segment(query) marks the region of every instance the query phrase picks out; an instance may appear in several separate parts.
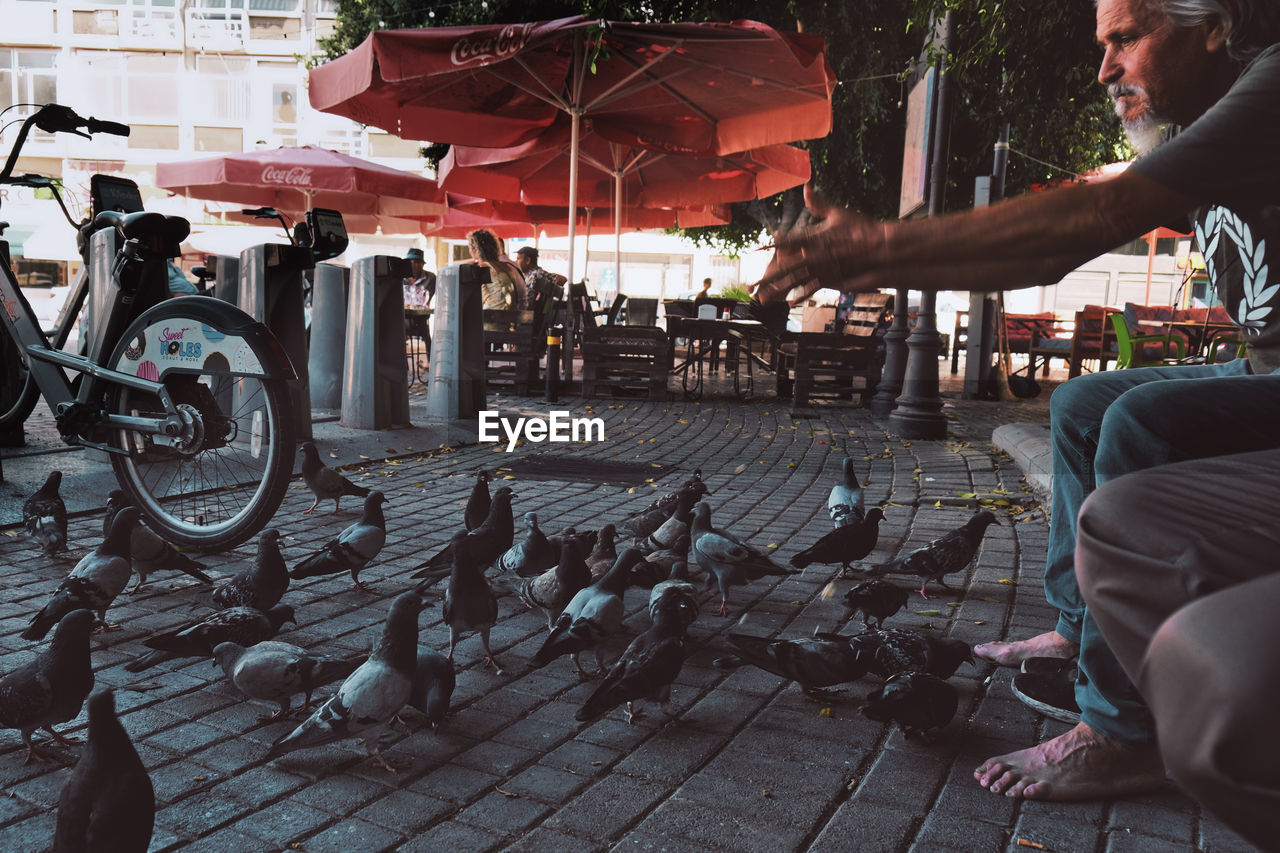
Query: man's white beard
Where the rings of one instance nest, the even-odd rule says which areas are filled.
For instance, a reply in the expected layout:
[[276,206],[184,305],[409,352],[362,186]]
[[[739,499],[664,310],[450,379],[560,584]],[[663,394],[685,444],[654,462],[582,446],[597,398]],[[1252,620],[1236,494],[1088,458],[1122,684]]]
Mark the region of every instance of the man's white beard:
[[1146,155],[1168,139],[1167,129],[1171,123],[1160,118],[1149,107],[1133,119],[1125,119],[1118,97],[1135,95],[1146,98],[1145,92],[1141,87],[1113,85],[1108,88],[1115,104],[1116,114],[1120,117],[1123,129],[1131,145],[1139,155]]

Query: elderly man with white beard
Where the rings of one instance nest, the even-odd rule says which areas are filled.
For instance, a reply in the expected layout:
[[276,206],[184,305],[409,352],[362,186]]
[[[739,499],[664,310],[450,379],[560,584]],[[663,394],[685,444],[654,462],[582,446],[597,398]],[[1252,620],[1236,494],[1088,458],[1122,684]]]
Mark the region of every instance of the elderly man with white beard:
[[[1051,399],[1053,498],[1044,592],[1059,616],[1055,630],[1031,638],[978,645],[974,653],[998,665],[1023,668],[1013,681],[1015,695],[1043,713],[1076,724],[1069,731],[1042,744],[985,761],[974,777],[995,794],[1036,799],[1080,799],[1145,791],[1164,784],[1165,770],[1150,709],[1106,643],[1080,593],[1075,564],[1078,511],[1095,488],[1125,475],[1180,461],[1280,449],[1280,286],[1280,4],[1273,0],[1097,0],[1097,36],[1103,52],[1098,80],[1108,87],[1126,131],[1143,155],[1119,177],[1011,200],[979,210],[905,223],[875,223],[809,198],[820,224],[777,236],[777,252],[758,292],[763,300],[790,298],[793,304],[824,285],[852,292],[890,287],[930,290],[1048,285],[1081,263],[1164,224],[1192,223],[1214,287],[1249,344],[1248,357],[1221,364],[1163,366],[1079,376],[1056,389]],[[1186,513],[1196,514],[1197,483],[1185,483]],[[1248,484],[1239,484],[1239,500],[1249,501]]]

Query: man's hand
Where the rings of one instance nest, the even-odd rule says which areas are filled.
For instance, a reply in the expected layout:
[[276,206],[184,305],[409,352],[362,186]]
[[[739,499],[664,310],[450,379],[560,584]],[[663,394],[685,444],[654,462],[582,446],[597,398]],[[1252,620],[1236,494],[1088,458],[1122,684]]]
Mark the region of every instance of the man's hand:
[[872,261],[872,251],[883,245],[884,225],[855,215],[846,209],[831,206],[817,195],[809,185],[805,187],[806,215],[788,232],[775,234],[775,254],[767,266],[765,275],[756,286],[756,295],[765,303],[785,298],[795,306],[823,287],[851,291],[859,289],[855,281]]

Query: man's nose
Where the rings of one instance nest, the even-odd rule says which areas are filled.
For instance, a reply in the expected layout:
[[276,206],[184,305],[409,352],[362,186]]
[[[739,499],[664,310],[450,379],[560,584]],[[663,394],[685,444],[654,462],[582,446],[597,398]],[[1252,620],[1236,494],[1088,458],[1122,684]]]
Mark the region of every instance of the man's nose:
[[1105,50],[1099,69],[1098,80],[1104,85],[1109,85],[1119,80],[1123,74],[1123,66],[1117,61],[1113,47],[1108,46]]

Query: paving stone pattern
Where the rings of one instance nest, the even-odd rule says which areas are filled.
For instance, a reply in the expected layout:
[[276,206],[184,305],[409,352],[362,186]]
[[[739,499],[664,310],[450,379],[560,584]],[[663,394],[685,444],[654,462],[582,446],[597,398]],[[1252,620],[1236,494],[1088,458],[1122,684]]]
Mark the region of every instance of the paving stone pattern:
[[[138,595],[123,595],[108,615],[125,628],[92,639],[97,685],[118,687],[116,703],[154,782],[158,804],[153,851],[321,851],[864,850],[1233,851],[1249,848],[1174,789],[1122,802],[1036,805],[993,796],[977,786],[970,772],[982,759],[1060,732],[1009,696],[1009,671],[964,667],[954,679],[962,697],[959,716],[932,745],[910,740],[857,712],[870,680],[820,703],[766,672],[715,669],[729,630],[796,636],[846,626],[840,596],[854,581],[837,579],[833,598],[823,594],[839,567],[814,567],[802,574],[732,589],[729,618],[716,617],[713,590],[690,633],[692,652],[671,694],[680,717],[669,721],[654,707],[630,726],[620,709],[586,726],[572,717],[594,685],[575,676],[564,658],[538,670],[525,665],[546,634],[543,616],[504,596],[491,641],[504,672],[482,669],[478,636],[460,642],[453,713],[436,735],[409,709],[386,754],[411,765],[395,776],[368,759],[357,742],[302,750],[267,763],[266,747],[295,724],[260,720],[273,707],[242,699],[208,660],[176,660],[136,675],[123,670],[147,635],[187,621],[208,607],[208,592],[184,576],[159,576]],[[560,408],[605,419],[607,442],[594,444],[525,444],[510,455],[489,445],[434,450],[386,445],[387,455],[347,474],[388,494],[389,541],[380,559],[361,574],[370,590],[355,590],[346,575],[296,581],[283,600],[297,608],[299,624],[281,634],[287,641],[333,654],[368,651],[411,568],[444,545],[460,521],[475,472],[531,453],[652,463],[656,482],[633,488],[589,482],[497,480],[515,489],[515,516],[533,509],[547,530],[618,522],[700,467],[712,492],[713,521],[784,560],[829,530],[825,499],[846,453],[887,515],[871,561],[883,562],[963,522],[982,498],[1008,514],[991,530],[957,593],[931,586],[929,602],[913,593],[907,609],[887,622],[978,642],[1046,630],[1053,622],[1039,589],[1047,526],[1012,465],[989,445],[990,429],[1002,420],[1045,417],[1044,400],[1022,405],[949,402],[950,434],[946,441],[900,441],[858,408],[822,406],[795,418],[775,401],[670,403],[567,400]],[[88,513],[72,519],[70,557],[46,560],[10,527],[0,537],[0,672],[22,665],[42,646],[18,638],[27,621],[100,531],[100,516]],[[56,802],[79,748],[59,751],[63,763],[23,765],[20,737],[12,730],[0,734],[0,851],[40,851],[50,847]],[[355,500],[337,514],[301,515],[312,499],[298,479],[274,521],[291,566],[358,517]],[[646,623],[647,592],[630,591],[625,633],[610,645],[615,656]],[[448,647],[438,601],[432,600],[419,619],[422,646]],[[231,573],[253,558],[253,542],[206,560],[216,571]],[[507,412],[546,413],[544,403],[506,400]],[[84,714],[65,729],[84,735]]]

